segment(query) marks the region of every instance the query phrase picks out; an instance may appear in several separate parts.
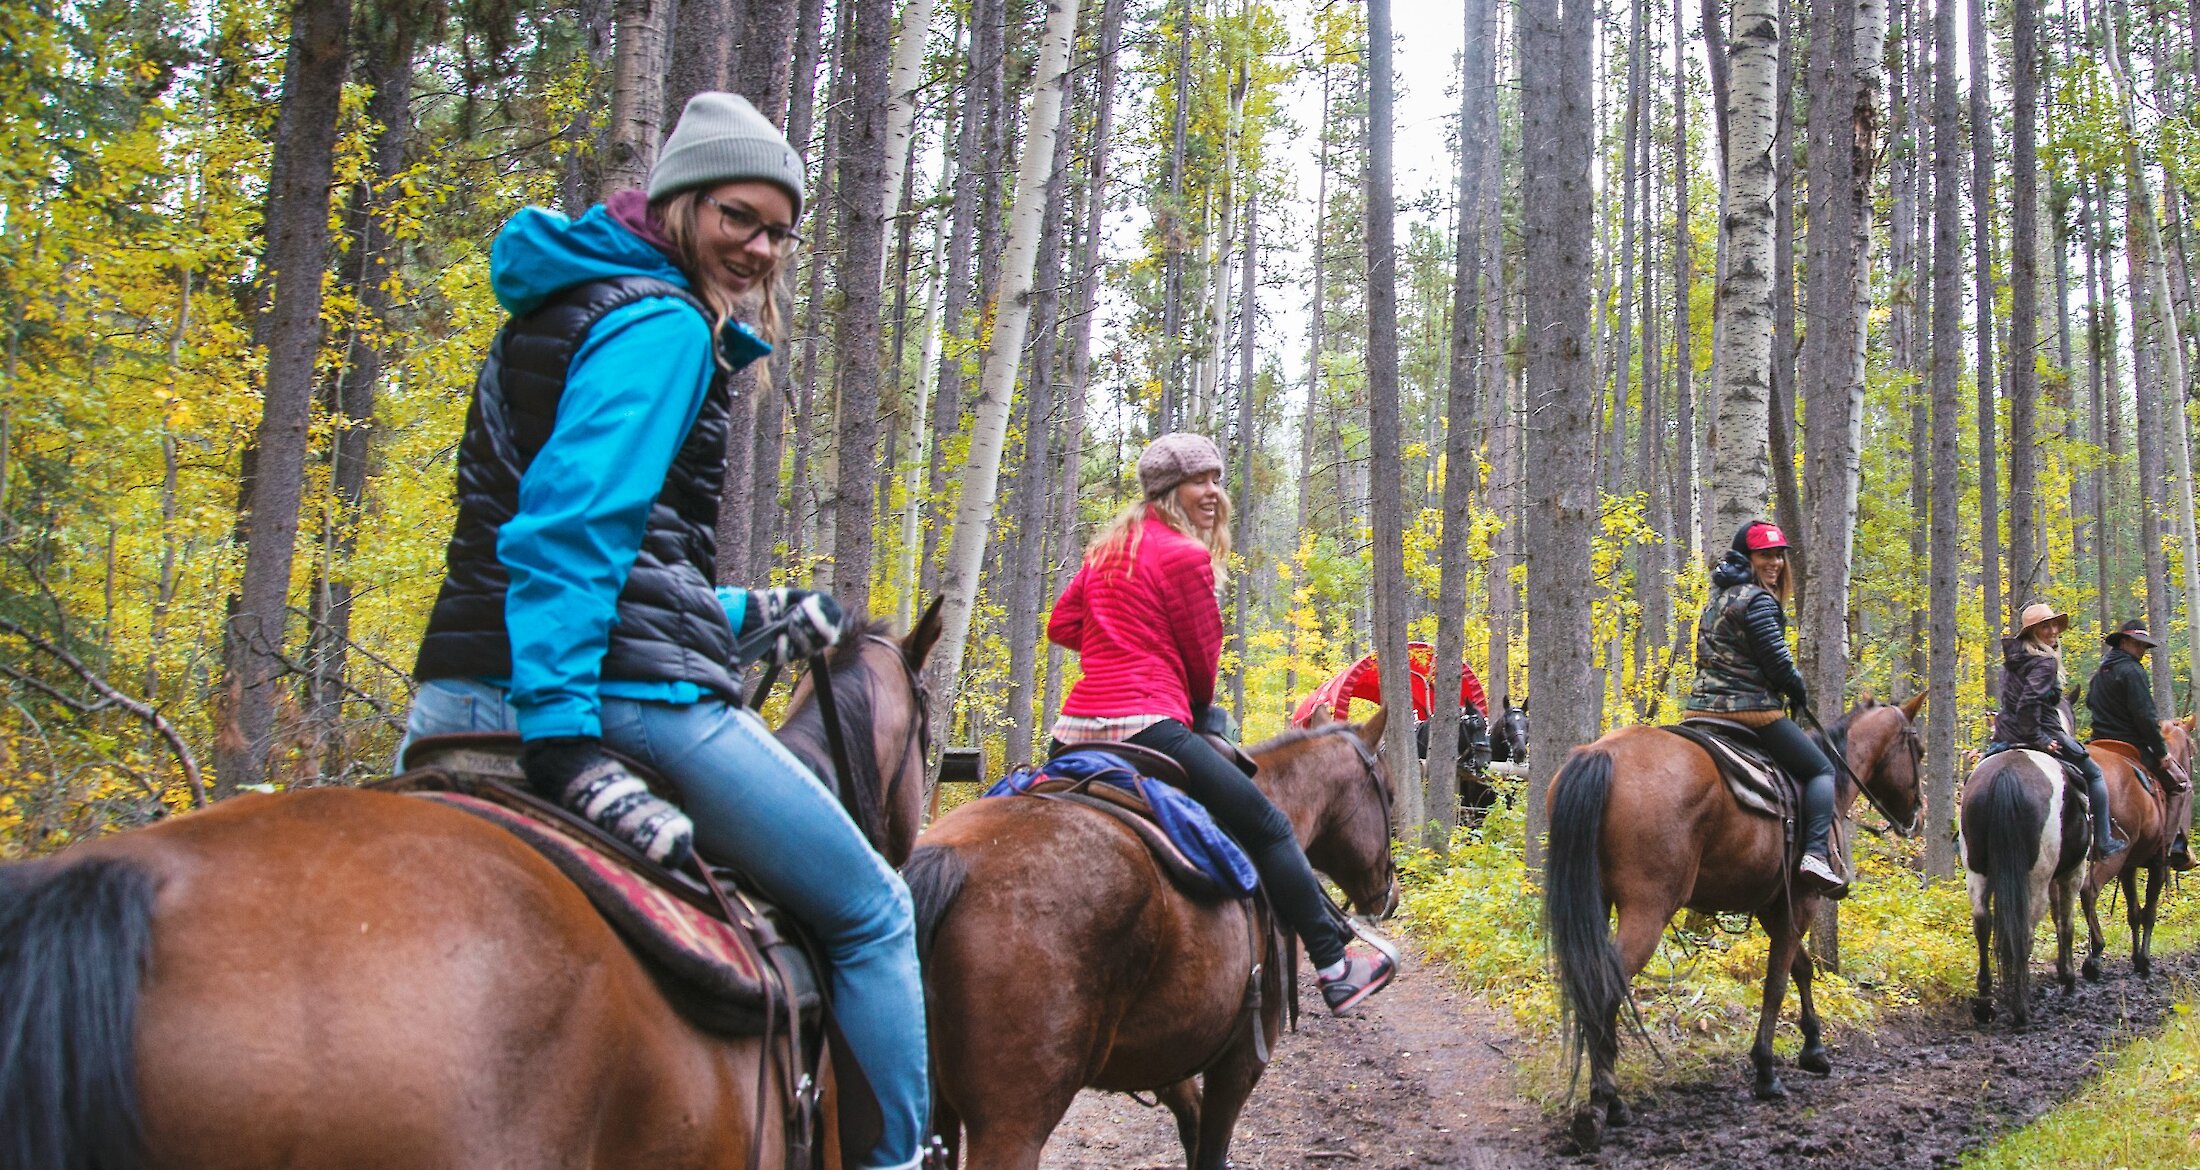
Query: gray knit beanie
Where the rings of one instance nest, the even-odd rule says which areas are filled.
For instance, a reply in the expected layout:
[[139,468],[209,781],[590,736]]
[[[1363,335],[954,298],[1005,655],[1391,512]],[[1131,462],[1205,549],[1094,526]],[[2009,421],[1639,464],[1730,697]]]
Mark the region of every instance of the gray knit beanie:
[[1146,447],[1137,463],[1137,472],[1146,498],[1153,499],[1173,489],[1184,481],[1205,473],[1223,471],[1223,462],[1219,451],[1212,441],[1203,436],[1187,432],[1172,432],[1156,438]]
[[646,193],[652,202],[687,189],[741,180],[766,181],[783,187],[792,199],[795,220],[800,220],[805,176],[802,163],[784,135],[739,94],[706,91],[691,97],[650,173]]

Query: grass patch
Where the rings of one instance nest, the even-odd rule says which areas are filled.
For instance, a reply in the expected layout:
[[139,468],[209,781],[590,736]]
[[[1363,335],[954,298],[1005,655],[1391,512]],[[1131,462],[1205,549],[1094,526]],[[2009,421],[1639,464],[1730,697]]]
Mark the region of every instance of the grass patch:
[[[1522,1092],[1549,1107],[1568,1094],[1571,1070],[1564,1060],[1558,997],[1541,926],[1541,894],[1523,863],[1524,828],[1517,785],[1481,824],[1456,831],[1447,857],[1419,850],[1401,858],[1403,890],[1400,918],[1405,930],[1461,987],[1509,1013],[1531,1046],[1518,1056]],[[1883,1013],[1969,994],[1977,961],[1963,880],[1923,878],[1917,871],[1922,842],[1859,834],[1854,845],[1858,879],[1840,911],[1841,973],[1819,973],[1815,998],[1831,1039],[1874,1026]],[[1624,1091],[1743,1066],[1756,1024],[1769,942],[1755,924],[1733,916],[1717,919],[1684,912],[1671,923],[1657,953],[1633,985],[1636,1003],[1657,1055],[1632,1036],[1622,1044],[1619,1073]],[[2159,954],[2200,941],[2200,912],[2166,891],[2154,943]],[[2111,906],[2105,891],[2100,907],[2111,965],[2129,960],[2122,905]],[[1775,1047],[1790,1059],[1801,1044],[1793,991],[1785,1001]],[[2043,920],[2035,956],[2053,957],[2052,919]],[[2081,917],[2077,939],[2082,959],[2085,934]]]
[[2069,1101],[1993,1145],[1967,1156],[1961,1165],[1967,1170],[2036,1170],[2078,1168],[2192,1167],[2200,1164],[2200,1014],[2191,1009],[2196,987],[2184,984],[2163,1032],[2124,1046],[2101,1075]]

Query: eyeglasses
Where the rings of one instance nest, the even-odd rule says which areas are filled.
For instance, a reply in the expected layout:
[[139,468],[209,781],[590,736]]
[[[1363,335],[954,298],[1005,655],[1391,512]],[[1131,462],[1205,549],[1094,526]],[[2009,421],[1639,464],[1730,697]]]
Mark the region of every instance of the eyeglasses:
[[790,225],[767,224],[752,209],[723,202],[706,194],[699,196],[700,200],[719,211],[727,231],[739,240],[742,247],[748,245],[761,233],[774,248],[782,249],[805,242],[803,236]]

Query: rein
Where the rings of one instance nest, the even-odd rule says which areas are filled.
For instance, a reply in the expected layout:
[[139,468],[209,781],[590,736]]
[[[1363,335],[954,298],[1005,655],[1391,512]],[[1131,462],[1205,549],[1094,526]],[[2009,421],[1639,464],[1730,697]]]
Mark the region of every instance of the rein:
[[[870,813],[856,793],[857,778],[851,765],[843,723],[840,718],[829,665],[823,652],[808,658],[808,675],[812,680],[831,763],[836,774],[834,786],[842,804],[870,844],[877,849],[884,826],[872,823],[883,817],[883,809]],[[917,714],[913,722],[915,753],[919,759],[928,753],[930,740],[930,700],[924,680],[906,658],[899,643],[876,633],[865,633],[862,639],[890,650],[910,689]],[[737,652],[761,653],[778,634],[777,626],[767,626],[737,644]],[[752,709],[761,710],[780,671],[779,663],[769,664],[749,702]]]

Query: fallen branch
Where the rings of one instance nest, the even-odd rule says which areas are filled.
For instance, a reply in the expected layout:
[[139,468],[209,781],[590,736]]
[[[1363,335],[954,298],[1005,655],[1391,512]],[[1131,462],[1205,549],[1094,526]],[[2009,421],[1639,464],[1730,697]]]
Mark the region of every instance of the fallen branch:
[[[0,629],[22,638],[35,649],[57,660],[77,675],[106,702],[148,723],[168,744],[184,771],[194,808],[204,808],[208,802],[198,762],[177,729],[157,710],[149,704],[122,694],[74,655],[9,619],[0,618]],[[82,713],[88,713],[94,706],[74,700],[64,700],[65,704]],[[39,688],[49,694],[59,694],[40,683]],[[9,670],[10,675],[21,678],[20,672]]]

